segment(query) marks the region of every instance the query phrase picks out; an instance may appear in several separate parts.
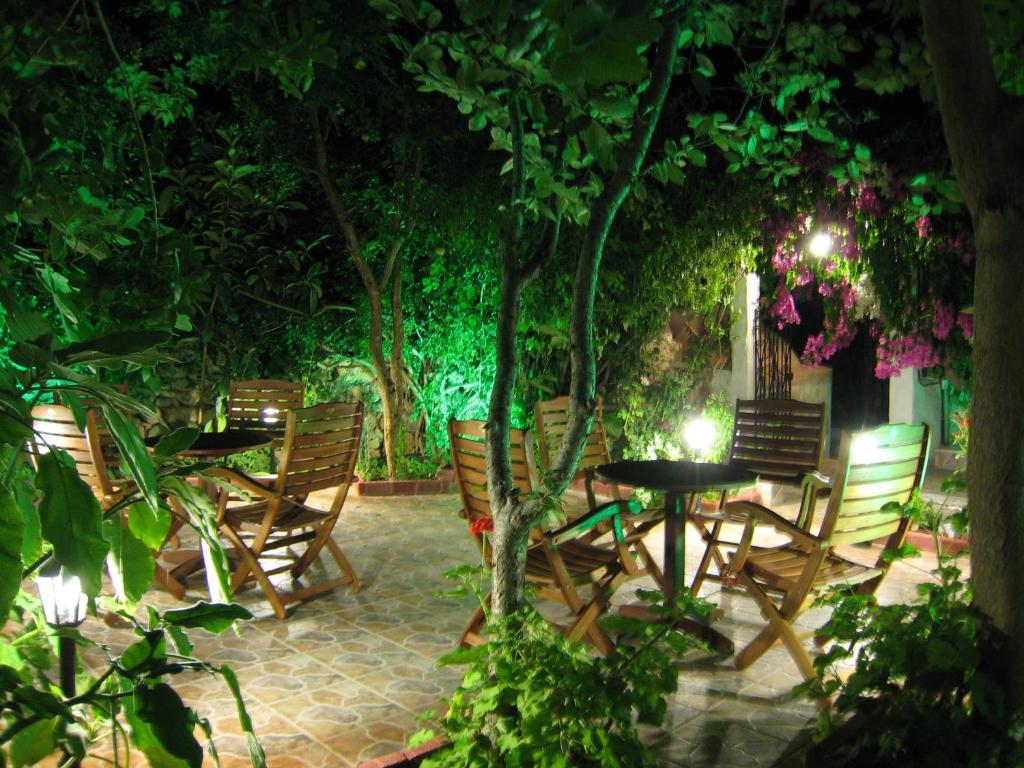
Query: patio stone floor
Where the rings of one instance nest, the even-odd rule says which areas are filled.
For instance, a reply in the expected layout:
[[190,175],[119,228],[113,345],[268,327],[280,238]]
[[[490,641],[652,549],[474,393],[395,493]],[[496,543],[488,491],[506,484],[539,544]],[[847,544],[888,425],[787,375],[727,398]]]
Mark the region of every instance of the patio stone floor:
[[[256,588],[238,596],[257,618],[217,637],[198,630],[190,632],[198,659],[230,665],[237,673],[254,725],[272,768],[351,766],[404,746],[405,738],[419,727],[416,716],[435,707],[458,684],[458,668],[436,668],[436,659],[452,648],[473,603],[440,598],[435,594],[450,587],[442,573],[453,565],[476,562],[478,555],[454,496],[349,497],[334,535],[359,574],[363,587],[354,595],[347,586],[294,607],[288,620],[278,621]],[[643,731],[662,766],[783,767],[803,765],[802,752],[815,721],[814,704],[793,698],[791,688],[800,680],[786,651],[777,646],[744,672],[736,671],[731,658],[711,664],[684,665],[663,727]],[[221,679],[187,672],[172,682],[187,703],[211,721],[223,766],[247,765],[245,742],[238,729],[234,705]],[[702,593],[724,610],[716,627],[741,646],[764,625],[751,599],[711,582]],[[909,600],[935,563],[932,555],[895,566],[881,590],[882,601]],[[119,651],[131,635],[89,618],[82,633]],[[700,556],[699,537],[688,529],[686,566],[692,569]],[[821,624],[826,614],[814,609],[799,622],[809,630]],[[619,592],[616,604],[629,602],[632,589],[652,585],[642,580]],[[167,608],[181,605],[164,593],[155,593],[153,601]],[[655,531],[649,547],[661,557],[660,529]],[[83,655],[90,666],[98,660],[96,651]]]

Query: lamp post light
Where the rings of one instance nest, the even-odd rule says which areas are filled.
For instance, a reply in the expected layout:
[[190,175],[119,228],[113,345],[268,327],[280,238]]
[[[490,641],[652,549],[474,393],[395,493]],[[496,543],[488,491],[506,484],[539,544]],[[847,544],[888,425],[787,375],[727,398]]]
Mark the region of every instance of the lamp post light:
[[60,687],[66,698],[75,697],[76,649],[74,637],[62,630],[79,626],[84,621],[86,612],[86,595],[82,592],[79,578],[55,563],[40,572],[36,582],[39,593],[45,619],[48,625],[59,632],[58,652],[60,665]]
[[688,447],[694,452],[697,461],[703,461],[714,443],[716,436],[715,424],[702,416],[689,421],[684,429],[683,438]]

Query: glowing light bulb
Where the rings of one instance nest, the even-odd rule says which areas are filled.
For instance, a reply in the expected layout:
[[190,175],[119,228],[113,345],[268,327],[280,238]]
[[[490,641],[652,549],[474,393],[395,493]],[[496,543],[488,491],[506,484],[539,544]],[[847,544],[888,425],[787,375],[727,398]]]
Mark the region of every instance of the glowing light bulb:
[[694,453],[701,457],[705,456],[715,441],[716,435],[715,425],[707,419],[700,417],[689,422],[685,427],[683,436],[684,440]]
[[869,434],[859,434],[852,440],[850,451],[851,463],[865,463],[871,461],[874,457],[878,448],[878,442]]
[[819,232],[812,237],[809,244],[809,249],[813,256],[820,258],[825,256],[832,252],[833,248],[833,240],[832,235],[826,232]]

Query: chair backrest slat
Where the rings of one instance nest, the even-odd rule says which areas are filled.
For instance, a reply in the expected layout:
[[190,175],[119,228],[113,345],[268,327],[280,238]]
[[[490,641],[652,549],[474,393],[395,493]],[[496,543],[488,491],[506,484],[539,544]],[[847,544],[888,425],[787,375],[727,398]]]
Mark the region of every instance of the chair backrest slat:
[[799,482],[805,474],[816,469],[819,463],[824,443],[824,405],[785,399],[768,399],[764,400],[737,400],[732,444],[730,452],[730,463],[739,465],[757,473],[765,480],[785,482]]
[[51,449],[63,449],[74,461],[80,477],[101,501],[113,491],[107,468],[103,447],[98,436],[97,427],[100,417],[97,409],[91,407],[87,413],[87,423],[84,431],[78,427],[71,409],[65,406],[53,404],[33,406],[32,413],[34,435],[32,443],[33,456],[37,456]]
[[891,424],[852,434],[844,433],[841,444],[838,471],[833,479],[833,489],[822,525],[820,536],[830,540],[833,546],[868,542],[896,532],[903,520],[902,507],[923,481],[928,459],[929,433],[927,425]]
[[[535,406],[535,422],[542,465],[546,468],[551,467],[551,461],[567,429],[568,419],[569,396],[561,396],[545,401],[538,401]],[[610,463],[610,456],[607,443],[607,438],[601,421],[602,409],[600,400],[598,400],[592,430],[588,436],[574,479],[582,477],[587,469]]]
[[[491,514],[487,490],[486,455],[486,436],[483,420],[450,420],[448,427],[452,453],[452,460],[456,483],[465,513],[471,522]],[[510,451],[512,458],[513,483],[522,495],[529,493],[532,489],[526,457],[527,434],[524,430],[510,429]]]
[[229,383],[229,391],[227,411],[227,428],[257,430],[280,436],[284,432],[288,413],[302,407],[304,400],[304,383],[270,379],[234,380]]
[[303,499],[311,492],[337,486],[339,491],[334,504],[339,510],[350,485],[359,448],[363,422],[363,408],[361,403],[325,403],[320,405],[292,410],[287,414],[283,453],[278,474],[278,490],[285,496]]

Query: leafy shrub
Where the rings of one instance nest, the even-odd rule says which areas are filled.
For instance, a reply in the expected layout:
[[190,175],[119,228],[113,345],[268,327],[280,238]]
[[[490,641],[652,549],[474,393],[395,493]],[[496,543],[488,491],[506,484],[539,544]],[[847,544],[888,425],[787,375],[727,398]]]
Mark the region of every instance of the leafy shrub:
[[[672,661],[700,642],[671,628],[674,619],[686,613],[709,614],[711,606],[683,591],[676,606],[662,608],[660,592],[640,592],[653,613],[668,620],[659,624],[618,616],[604,618],[601,625],[619,636],[616,654],[611,658],[595,657],[591,646],[569,641],[531,608],[488,623],[489,642],[471,649],[459,649],[441,659],[440,664],[467,664],[464,679],[449,701],[450,711],[441,721],[450,746],[424,761],[423,768],[441,768],[459,766],[653,766],[656,761],[640,739],[637,724],[660,725],[667,711],[666,697],[676,690],[678,672]],[[414,735],[413,745],[436,736],[429,728]]]
[[[850,768],[897,765],[974,766],[1007,766],[1024,764],[1024,713],[1011,711],[1004,696],[1000,670],[983,665],[983,649],[997,650],[1002,642],[989,622],[972,603],[971,579],[964,579],[954,556],[939,550],[939,565],[933,572],[937,580],[917,585],[921,600],[908,604],[880,605],[876,598],[834,590],[819,602],[833,606],[833,616],[818,632],[836,642],[815,662],[818,677],[805,686],[811,697],[823,699],[835,696],[835,709],[842,715],[855,714],[850,723],[837,729],[828,710],[820,714],[818,740],[832,748],[831,758]],[[836,673],[836,665],[853,659],[856,667],[844,682]],[[911,514],[936,514],[929,504],[913,501]],[[958,533],[964,534],[965,517],[953,516]]]

